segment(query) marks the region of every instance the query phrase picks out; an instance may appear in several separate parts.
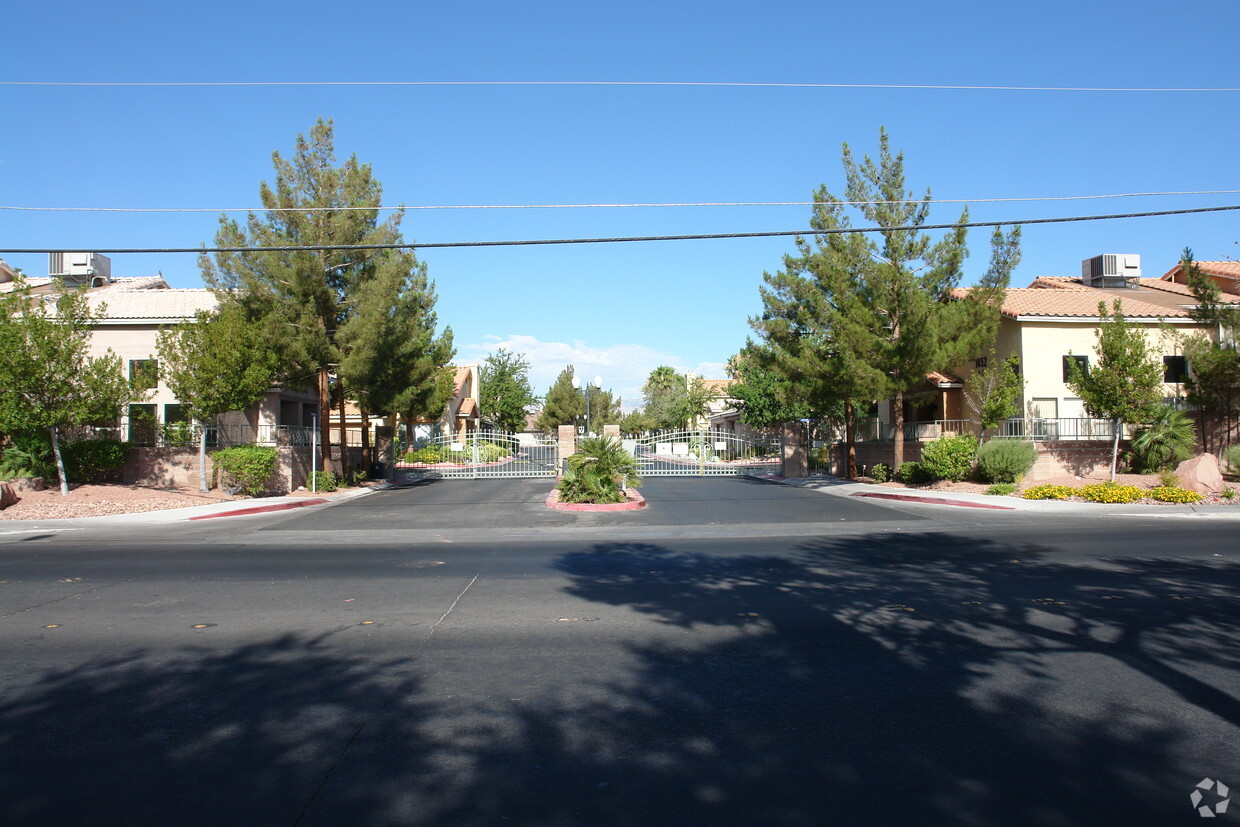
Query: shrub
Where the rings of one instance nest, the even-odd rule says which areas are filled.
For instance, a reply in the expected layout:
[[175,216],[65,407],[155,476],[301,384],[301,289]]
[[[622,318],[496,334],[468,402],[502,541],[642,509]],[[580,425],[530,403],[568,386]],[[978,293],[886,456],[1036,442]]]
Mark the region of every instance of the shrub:
[[1036,500],[1065,500],[1077,493],[1076,489],[1062,485],[1043,484],[1031,487],[1023,492],[1022,498]]
[[562,503],[622,503],[627,500],[617,480],[626,481],[628,486],[639,487],[641,483],[637,462],[622,446],[618,440],[610,437],[584,438],[578,445],[578,452],[568,458],[568,468],[557,486]]
[[903,462],[896,471],[896,478],[901,482],[907,485],[923,484],[933,480],[933,476],[924,467],[921,463],[913,462]]
[[1178,487],[1162,486],[1153,489],[1149,492],[1151,497],[1156,500],[1162,502],[1186,504],[1199,502],[1202,498],[1199,493]]
[[891,480],[891,467],[883,463],[876,463],[871,469],[871,476],[876,482],[881,483]]
[[1229,486],[1225,486],[1219,496],[1229,501],[1235,497],[1237,492]]
[[66,443],[62,445],[62,456],[65,466],[66,474],[71,481],[97,482],[118,471],[123,467],[130,453],[131,444],[111,438],[103,437]]
[[991,485],[985,492],[985,494],[995,496],[1010,495],[1014,493],[1016,489],[1015,483],[1009,482],[1002,482]]
[[58,479],[50,438],[43,434],[37,433],[14,436],[10,444],[0,456],[0,473],[10,479],[18,477],[42,477],[48,480]]
[[1025,476],[1033,466],[1037,455],[1036,448],[1032,442],[1014,439],[996,439],[986,443],[979,448],[977,455],[979,475],[983,481],[998,483],[1014,483]]
[[267,481],[275,469],[278,451],[273,447],[251,445],[228,448],[212,452],[213,465],[221,474],[221,483],[230,488],[234,487],[254,497],[265,491]]
[[1164,469],[1158,473],[1160,481],[1162,487],[1173,488],[1180,488],[1181,484],[1177,474],[1174,470],[1168,469]]
[[318,491],[327,492],[332,492],[336,490],[338,484],[336,476],[332,471],[315,471],[309,475],[306,484],[307,488],[311,488]]
[[439,446],[429,445],[418,450],[406,453],[403,458],[405,463],[414,464],[435,464],[443,461],[445,452],[441,450]]
[[1240,443],[1230,447],[1223,452],[1223,459],[1228,469],[1231,474],[1240,474]]
[[961,481],[970,474],[977,455],[978,447],[977,439],[968,433],[954,436],[941,437],[926,444],[923,448],[921,465],[933,478]]
[[1100,483],[1093,483],[1082,486],[1079,492],[1082,497],[1088,501],[1098,503],[1130,503],[1142,498],[1143,494],[1142,490],[1136,486],[1124,485],[1109,481]]
[[1150,416],[1149,421],[1137,428],[1131,441],[1131,448],[1135,467],[1143,470],[1156,471],[1190,458],[1196,445],[1196,436],[1191,418],[1184,412],[1159,404]]

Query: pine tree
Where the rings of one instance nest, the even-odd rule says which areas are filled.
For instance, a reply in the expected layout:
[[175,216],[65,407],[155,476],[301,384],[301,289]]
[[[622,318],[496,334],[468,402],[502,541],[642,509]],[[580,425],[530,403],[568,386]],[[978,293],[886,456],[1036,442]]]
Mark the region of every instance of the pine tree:
[[[192,417],[204,425],[213,423],[220,414],[245,409],[259,401],[273,384],[279,367],[276,355],[267,345],[267,339],[261,326],[246,319],[240,308],[234,305],[223,305],[214,313],[199,312],[193,322],[161,330],[157,342],[161,370],[165,382]],[[200,491],[207,492],[209,488],[206,472],[206,429],[201,427],[199,437],[199,461]]]
[[531,365],[524,356],[501,349],[485,358],[480,370],[480,403],[482,417],[494,423],[496,427],[505,432],[514,433],[524,429],[528,408],[538,401],[529,384],[528,372]]
[[[903,153],[892,155],[886,130],[879,130],[879,158],[856,161],[847,143],[843,150],[847,201],[856,204],[865,220],[881,229],[876,235],[854,232],[844,211],[846,203],[821,186],[814,194],[813,241],[797,238],[798,256],[785,256],[784,271],[764,275],[764,314],[750,322],[773,346],[774,362],[791,381],[807,381],[809,392],[844,401],[847,420],[856,402],[885,397],[892,402],[896,466],[903,461],[904,395],[923,382],[928,372],[950,368],[984,350],[996,337],[999,306],[1011,272],[1019,260],[1019,227],[1008,234],[994,232],[990,266],[974,289],[957,294],[967,252],[965,227],[957,227],[936,242],[921,229],[928,221],[931,202],[929,190],[920,198],[905,188]],[[969,220],[966,208],[959,223]]]
[[559,425],[571,424],[575,426],[585,420],[585,400],[581,391],[573,387],[574,365],[568,365],[558,376],[555,382],[544,397],[543,408],[537,421],[537,426],[541,431],[554,432]]
[[[385,282],[373,292],[388,299],[421,289],[425,295],[407,299],[412,306],[433,307],[434,297],[426,285],[424,268],[407,251],[327,249],[323,246],[396,244],[401,241],[399,212],[379,222],[382,188],[368,164],[361,164],[354,155],[337,167],[332,122],[319,119],[307,136],[298,135],[291,161],[274,152],[275,182],[260,185],[260,198],[267,212],[261,216],[250,213],[243,225],[223,215],[215,240],[219,247],[319,248],[306,250],[226,252],[199,258],[204,279],[225,301],[239,304],[250,318],[266,318],[280,334],[269,343],[279,352],[286,379],[292,385],[317,381],[322,437],[325,446],[330,436],[332,369],[349,359],[348,342],[340,340],[352,317],[369,306],[364,286],[377,277]],[[425,398],[442,390],[443,353],[450,351],[450,342],[429,338],[416,326],[408,335],[433,351],[413,354],[421,376],[436,376],[436,383],[428,388],[400,388],[402,393]],[[376,372],[350,364],[354,376],[372,376]],[[331,469],[330,453],[324,451],[323,470]],[[343,444],[345,428],[342,420],[340,430]],[[371,340],[359,334],[354,341]]]
[[1098,359],[1084,372],[1076,359],[1069,360],[1070,377],[1067,384],[1081,399],[1091,416],[1112,420],[1114,434],[1111,467],[1111,481],[1115,479],[1120,435],[1124,424],[1143,422],[1162,399],[1163,368],[1151,352],[1143,330],[1130,326],[1123,315],[1120,300],[1116,298],[1109,313],[1104,302],[1099,302],[1099,326],[1096,332],[1095,352]]
[[[1213,327],[1219,332],[1216,339],[1198,333],[1183,338],[1182,347],[1191,370],[1184,384],[1187,401],[1198,408],[1202,439],[1208,449],[1214,446],[1220,455],[1231,442],[1240,395],[1240,354],[1235,345],[1240,327],[1240,309],[1222,299],[1222,291],[1196,264],[1191,249],[1184,248],[1181,269],[1197,303],[1190,313],[1194,320]],[[1212,446],[1205,420],[1208,414],[1217,417],[1221,426],[1220,445]]]
[[[407,251],[382,256],[377,263],[373,277],[358,284],[354,292],[352,310],[341,326],[338,339],[342,357],[337,372],[347,395],[357,402],[362,418],[363,462],[370,464],[369,421],[370,414],[408,413],[409,408],[437,404],[432,416],[441,411],[451,393],[443,394],[443,374],[454,353],[451,327],[438,336],[434,286],[428,279],[426,266]],[[412,404],[412,396],[428,393],[429,397],[420,405]],[[418,410],[419,418],[433,412]]]

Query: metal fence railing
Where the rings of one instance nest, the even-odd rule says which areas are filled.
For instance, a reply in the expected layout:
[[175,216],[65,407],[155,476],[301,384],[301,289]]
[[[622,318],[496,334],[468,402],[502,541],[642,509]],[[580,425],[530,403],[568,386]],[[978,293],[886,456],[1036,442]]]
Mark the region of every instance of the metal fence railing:
[[[1016,417],[1005,421],[985,434],[990,438],[1020,438],[1038,441],[1070,441],[1111,440],[1115,434],[1112,420],[1089,418],[1028,418]],[[982,430],[979,421],[964,419],[904,422],[904,440],[910,442],[926,442],[945,436],[968,434],[981,438]],[[895,428],[892,424],[872,419],[856,423],[854,438],[857,443],[893,441]],[[843,428],[819,429],[814,440],[814,445],[843,441]],[[1133,426],[1124,426],[1121,438],[1130,437]]]

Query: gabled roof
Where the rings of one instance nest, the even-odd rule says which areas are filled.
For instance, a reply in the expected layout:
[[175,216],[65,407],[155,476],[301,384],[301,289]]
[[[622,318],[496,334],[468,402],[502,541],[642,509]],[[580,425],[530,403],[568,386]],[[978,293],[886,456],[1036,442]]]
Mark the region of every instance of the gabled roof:
[[[1225,279],[1240,280],[1240,261],[1197,261],[1195,263],[1200,271],[1205,274]],[[1182,262],[1178,262],[1161,278],[1168,281],[1176,281],[1181,274]]]
[[[1127,288],[1098,288],[1085,286],[1079,277],[1039,276],[1026,288],[1010,288],[1006,290],[1001,312],[1003,316],[1014,319],[1034,317],[1074,319],[1097,319],[1099,302],[1111,303],[1115,299],[1120,299],[1125,317],[1132,319],[1149,319],[1186,320],[1191,317],[1191,309],[1195,304],[1190,291],[1180,285],[1158,279],[1135,279],[1136,286]],[[954,291],[955,296],[968,295],[966,288]]]

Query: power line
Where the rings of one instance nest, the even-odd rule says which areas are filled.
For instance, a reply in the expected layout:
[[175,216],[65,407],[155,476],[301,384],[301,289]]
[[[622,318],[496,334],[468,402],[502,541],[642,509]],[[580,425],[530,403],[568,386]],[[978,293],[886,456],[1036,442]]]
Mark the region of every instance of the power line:
[[412,242],[360,245],[302,245],[255,247],[122,248],[103,249],[57,248],[24,248],[0,249],[1,254],[26,254],[92,252],[106,254],[236,253],[255,252],[355,251],[359,250],[461,248],[667,241],[735,239],[842,234],[856,232],[871,233],[989,227],[1019,226],[1181,215],[1240,210],[1240,205],[1231,205],[1150,212],[1018,220],[988,221],[893,227],[872,227],[760,232],[553,239],[454,242]]
[[[532,204],[422,205],[412,205],[361,207],[306,207],[284,208],[253,207],[237,208],[141,208],[119,207],[51,207],[0,205],[2,211],[60,212],[171,213],[289,212],[348,211],[390,211],[554,209],[639,208],[757,207],[814,206],[815,201],[739,202],[646,202],[624,203]],[[980,198],[968,199],[931,199],[932,204],[1025,203],[1148,197],[1231,194],[1238,194],[1240,190],[1138,192],[1084,195]],[[922,199],[889,201],[840,201],[835,203],[851,206],[921,204]]]
[[1077,87],[996,85],[838,83],[715,81],[650,81],[532,80],[501,81],[491,80],[465,81],[55,81],[11,81],[0,81],[5,86],[52,87],[392,87],[576,86],[597,87],[679,87],[865,89],[955,91],[1093,92],[1114,93],[1211,93],[1240,91],[1237,87]]

